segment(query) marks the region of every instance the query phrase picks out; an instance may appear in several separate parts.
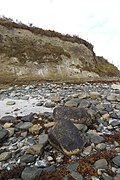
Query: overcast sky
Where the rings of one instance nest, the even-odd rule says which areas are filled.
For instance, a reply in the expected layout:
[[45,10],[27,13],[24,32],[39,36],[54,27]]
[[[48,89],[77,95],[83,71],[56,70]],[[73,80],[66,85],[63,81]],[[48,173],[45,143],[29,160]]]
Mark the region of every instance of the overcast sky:
[[26,24],[31,23],[35,26],[45,29],[49,29],[57,31],[66,34],[75,35],[79,35],[79,37],[84,39],[88,41],[94,45],[94,50],[96,55],[103,56],[120,69],[120,11],[120,0],[0,0],[0,15],[5,15],[3,16],[9,17],[15,20],[21,21]]

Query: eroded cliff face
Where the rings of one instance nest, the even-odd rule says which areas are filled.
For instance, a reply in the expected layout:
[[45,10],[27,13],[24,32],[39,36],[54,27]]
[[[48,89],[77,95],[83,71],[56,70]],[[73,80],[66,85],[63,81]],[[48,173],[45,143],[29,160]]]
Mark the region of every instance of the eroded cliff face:
[[[80,39],[80,38],[72,40],[71,37],[65,39],[63,35],[58,37],[55,33],[51,31],[47,31],[47,33],[41,33],[41,30],[36,32],[34,27],[30,27],[18,25],[14,22],[11,26],[9,22],[1,21],[0,24],[0,80],[2,83],[6,82],[17,81],[26,80],[24,81],[41,80],[59,80],[66,81],[73,80],[78,81],[84,78],[96,78],[107,75],[108,76],[119,76],[120,74],[117,68],[110,64],[102,58],[96,57],[93,51],[93,46],[84,40]],[[104,63],[104,68],[102,67]]]

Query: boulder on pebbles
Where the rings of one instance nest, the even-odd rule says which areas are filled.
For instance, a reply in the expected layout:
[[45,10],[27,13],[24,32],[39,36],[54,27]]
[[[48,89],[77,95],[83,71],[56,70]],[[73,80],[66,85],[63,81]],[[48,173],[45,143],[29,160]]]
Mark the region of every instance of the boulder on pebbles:
[[71,107],[61,106],[56,108],[55,108],[53,112],[53,116],[55,120],[58,120],[63,117],[68,119],[72,121],[73,122],[81,124],[86,124],[87,126],[91,125],[93,120],[92,120],[91,116],[87,111],[85,108],[77,108]]
[[[54,109],[54,117],[58,117],[54,120],[56,120],[56,122],[54,126],[49,132],[49,142],[58,149],[62,151],[65,154],[69,155],[78,154],[84,146],[85,142],[84,138],[82,138],[79,132],[79,131],[69,119],[66,115],[65,117],[65,111],[62,115],[63,109],[63,107]],[[58,112],[59,114],[56,113]]]

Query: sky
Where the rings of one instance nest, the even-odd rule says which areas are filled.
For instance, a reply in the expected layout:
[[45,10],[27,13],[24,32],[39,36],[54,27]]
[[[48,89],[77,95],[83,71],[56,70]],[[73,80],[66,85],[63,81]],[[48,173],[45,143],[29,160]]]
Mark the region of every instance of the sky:
[[0,0],[0,15],[3,15],[9,18],[11,18],[15,21],[17,20],[23,23],[27,24],[31,23],[35,26],[45,29],[53,30],[59,32],[63,34],[77,35],[81,38],[86,40],[94,45],[94,51],[98,56],[102,56],[108,60],[108,61],[116,66],[120,69],[120,45],[119,47],[120,39],[120,0]]

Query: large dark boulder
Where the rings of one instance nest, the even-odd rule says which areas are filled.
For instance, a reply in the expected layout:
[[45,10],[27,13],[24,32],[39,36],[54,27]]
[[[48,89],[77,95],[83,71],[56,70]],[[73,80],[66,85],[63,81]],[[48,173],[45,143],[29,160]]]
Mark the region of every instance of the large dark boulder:
[[8,138],[9,133],[6,129],[1,126],[0,127],[0,143],[4,143],[2,142],[7,138]]
[[49,132],[49,142],[55,147],[64,153],[64,154],[69,155],[77,154],[81,151],[85,144],[85,139],[84,137],[74,125],[70,120],[68,116],[66,114],[65,116],[65,111],[63,111],[64,107],[57,107],[59,108],[55,108],[53,113],[56,122],[54,126]]
[[79,108],[71,107],[61,106],[56,108],[55,107],[53,114],[54,119],[57,120],[64,118],[66,118],[72,121],[73,122],[81,124],[84,124],[88,126],[92,124],[93,120],[91,116],[87,111],[85,108]]

